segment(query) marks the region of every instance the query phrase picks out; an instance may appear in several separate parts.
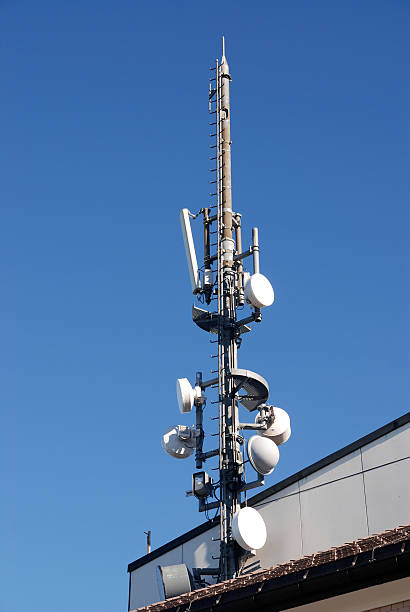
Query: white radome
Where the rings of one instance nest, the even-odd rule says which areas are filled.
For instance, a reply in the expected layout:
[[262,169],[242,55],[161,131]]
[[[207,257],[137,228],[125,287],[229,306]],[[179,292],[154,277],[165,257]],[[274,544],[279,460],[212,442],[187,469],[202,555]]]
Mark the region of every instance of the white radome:
[[[277,445],[282,444],[288,440],[291,434],[290,417],[286,411],[278,407],[273,407],[272,409],[274,417],[274,421],[270,427],[266,430],[260,430],[259,435],[269,438]],[[255,419],[255,423],[258,422],[259,416],[258,414]]]
[[188,379],[186,378],[177,379],[176,386],[177,398],[179,409],[181,413],[187,413],[191,412],[194,402],[194,391]]
[[267,537],[267,531],[265,523],[262,517],[256,509],[249,507],[242,508],[234,515],[232,525],[232,533],[235,540],[241,547],[248,551],[261,549],[265,545]]
[[254,435],[249,438],[247,445],[247,453],[251,464],[257,472],[265,476],[271,474],[279,461],[279,450],[276,444],[270,438]]
[[246,301],[255,307],[262,308],[272,305],[274,301],[274,291],[270,282],[265,276],[259,273],[251,275],[245,286],[244,293]]
[[168,454],[175,458],[186,458],[192,455],[196,446],[196,439],[192,436],[187,439],[182,440],[178,435],[180,427],[184,429],[188,435],[191,428],[183,426],[170,426],[165,432],[162,437],[162,447]]

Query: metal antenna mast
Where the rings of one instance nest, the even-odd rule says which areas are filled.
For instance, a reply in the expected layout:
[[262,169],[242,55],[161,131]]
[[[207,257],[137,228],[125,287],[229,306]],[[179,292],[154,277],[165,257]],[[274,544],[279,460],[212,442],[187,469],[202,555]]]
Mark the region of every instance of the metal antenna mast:
[[237,368],[237,349],[235,341],[235,330],[237,299],[238,272],[234,267],[234,251],[232,201],[231,166],[230,110],[229,90],[231,78],[225,54],[225,42],[223,37],[223,51],[220,65],[216,64],[216,99],[217,185],[218,247],[217,275],[218,281],[218,379],[219,401],[219,460],[220,482],[220,536],[221,544],[220,580],[228,579],[236,575],[237,565],[235,550],[235,542],[232,537],[232,518],[241,504],[240,477],[243,461],[238,440],[238,408],[235,396],[231,370]]
[[[242,451],[243,437],[239,434],[240,426],[238,412],[238,391],[242,388],[248,391],[247,401],[252,403],[252,392],[254,395],[252,409],[268,398],[267,382],[247,370],[237,370],[237,351],[241,343],[241,333],[251,330],[245,324],[254,321],[261,321],[260,308],[255,307],[252,315],[241,321],[237,322],[237,308],[244,305],[244,275],[242,259],[252,254],[254,259],[254,271],[259,273],[259,251],[256,227],[254,231],[254,244],[246,254],[242,252],[241,215],[232,211],[230,104],[230,87],[231,77],[225,53],[225,40],[223,36],[221,61],[216,60],[215,77],[211,79],[209,98],[209,113],[215,116],[215,132],[216,166],[216,200],[217,240],[217,279],[216,286],[217,302],[219,423],[220,527],[220,554],[219,581],[237,576],[239,557],[245,552],[239,548],[233,536],[232,526],[234,517],[240,508],[242,492],[250,487],[245,484]],[[263,479],[259,478],[252,486],[263,484]],[[207,210],[205,216],[211,219]],[[205,256],[205,269],[207,264]]]
[[[274,300],[274,292],[267,278],[260,273],[258,228],[252,228],[252,245],[244,252],[242,248],[241,214],[232,210],[230,109],[230,86],[231,78],[225,52],[225,41],[222,37],[222,59],[216,61],[209,87],[209,101],[210,125],[215,127],[211,148],[215,153],[210,159],[214,161],[215,180],[210,181],[216,188],[210,196],[217,199],[194,215],[185,207],[180,214],[192,290],[200,301],[217,305],[216,312],[193,306],[192,319],[202,330],[217,336],[218,352],[218,368],[212,372],[218,376],[204,382],[201,372],[197,372],[194,388],[186,378],[177,380],[177,393],[180,412],[189,413],[195,405],[197,424],[193,427],[180,425],[169,428],[163,436],[163,448],[172,456],[182,458],[190,456],[195,451],[196,469],[201,470],[205,461],[218,456],[219,481],[215,483],[205,471],[193,473],[191,494],[198,498],[200,513],[215,509],[219,511],[220,539],[219,567],[191,568],[196,588],[204,584],[202,576],[213,575],[219,582],[239,575],[244,561],[266,542],[266,527],[260,514],[253,508],[242,507],[242,496],[245,491],[264,484],[264,477],[272,472],[279,459],[278,446],[290,437],[290,422],[286,411],[268,404],[269,386],[263,377],[252,371],[238,368],[237,357],[243,334],[252,331],[248,324],[262,321],[261,309],[271,305]],[[218,388],[218,414],[218,448],[204,452],[203,412],[206,402],[204,390]],[[190,221],[201,215],[203,219],[204,251],[204,266],[198,267]],[[170,587],[169,592],[175,592],[175,571],[187,589],[187,567],[183,566],[160,567],[162,583]],[[243,430],[254,430],[257,434],[248,439],[247,452],[250,463],[257,473],[257,479],[246,483],[244,467]],[[253,422],[245,423],[239,421],[239,404],[257,415]],[[253,256],[253,274],[244,270],[244,259]],[[237,312],[247,305],[251,307],[251,313],[238,321]],[[216,235],[216,241],[212,244],[211,237]],[[217,501],[207,501],[212,496]]]

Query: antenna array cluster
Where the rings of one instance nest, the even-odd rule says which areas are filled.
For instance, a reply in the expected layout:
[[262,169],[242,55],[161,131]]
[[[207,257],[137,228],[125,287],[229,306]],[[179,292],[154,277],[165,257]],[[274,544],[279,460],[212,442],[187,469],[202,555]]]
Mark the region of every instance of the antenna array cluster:
[[[266,543],[266,528],[260,513],[246,505],[246,491],[264,484],[264,477],[272,473],[279,460],[279,446],[290,437],[290,419],[285,411],[268,403],[270,386],[262,376],[250,370],[238,368],[238,354],[243,334],[251,331],[250,323],[261,323],[262,309],[274,304],[274,291],[269,281],[260,271],[258,228],[252,229],[252,243],[245,252],[242,247],[242,215],[232,209],[231,169],[230,104],[229,92],[231,79],[223,42],[222,58],[212,70],[209,89],[209,108],[213,156],[211,203],[194,215],[186,208],[179,212],[192,290],[200,302],[206,302],[208,309],[193,305],[192,319],[199,328],[216,337],[218,366],[212,378],[204,380],[201,372],[197,372],[194,386],[185,378],[177,379],[177,396],[180,413],[185,414],[195,410],[196,424],[192,427],[181,425],[168,428],[161,439],[164,450],[174,458],[187,458],[195,452],[196,471],[192,477],[192,489],[187,493],[198,498],[200,512],[219,511],[220,541],[220,559],[216,568],[192,568],[192,573],[183,565],[158,568],[163,597],[204,584],[203,575],[214,575],[219,582],[239,575],[244,562]],[[218,447],[204,452],[203,412],[206,402],[206,394],[214,388],[217,392]],[[190,222],[201,217],[203,225],[203,267],[199,270]],[[202,468],[204,463],[213,457],[217,458],[219,479],[215,482]],[[245,445],[249,462],[256,472],[256,478],[248,483],[245,477]],[[239,416],[239,406],[257,414],[252,422],[242,422]],[[252,273],[245,271],[244,262],[250,257],[254,263]],[[247,316],[238,319],[238,309],[243,310],[247,305],[251,309]],[[245,443],[245,431],[254,432]]]

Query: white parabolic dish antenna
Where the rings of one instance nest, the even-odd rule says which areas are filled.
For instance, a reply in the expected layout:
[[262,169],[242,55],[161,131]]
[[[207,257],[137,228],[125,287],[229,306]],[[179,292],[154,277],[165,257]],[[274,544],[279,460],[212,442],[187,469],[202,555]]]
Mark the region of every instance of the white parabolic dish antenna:
[[245,507],[241,509],[234,515],[232,525],[232,533],[235,540],[241,547],[248,551],[261,549],[265,545],[267,537],[267,532],[265,523],[262,517],[256,509],[249,507]]
[[170,456],[177,458],[186,458],[192,455],[196,446],[196,440],[191,427],[178,425],[169,427],[163,435],[162,438],[162,447]]
[[191,412],[194,402],[194,391],[188,379],[186,378],[177,379],[176,386],[177,398],[179,409],[181,413],[187,413]]
[[250,277],[245,286],[244,295],[247,302],[258,308],[263,308],[272,305],[274,301],[274,291],[270,282],[265,276],[259,273],[255,273]]
[[[274,418],[272,425],[265,430],[261,430],[259,433],[261,436],[270,438],[276,445],[280,445],[288,440],[291,434],[290,417],[286,411],[278,407],[272,407],[272,410]],[[258,414],[254,422],[258,422],[259,416]]]
[[261,474],[266,476],[272,473],[279,460],[279,451],[277,446],[270,438],[254,435],[249,438],[247,445],[247,451],[250,462],[256,471]]

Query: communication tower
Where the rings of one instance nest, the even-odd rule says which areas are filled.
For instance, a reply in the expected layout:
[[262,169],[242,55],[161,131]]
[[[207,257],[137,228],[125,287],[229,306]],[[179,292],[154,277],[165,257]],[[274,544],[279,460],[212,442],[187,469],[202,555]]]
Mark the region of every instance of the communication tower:
[[[212,130],[211,159],[214,163],[210,184],[214,187],[209,205],[192,214],[186,207],[179,212],[192,290],[199,302],[206,302],[208,310],[194,304],[192,312],[193,321],[202,330],[210,334],[217,348],[217,368],[209,380],[204,380],[201,372],[197,372],[194,386],[185,378],[177,379],[177,397],[181,414],[189,413],[195,408],[196,426],[179,425],[168,428],[162,438],[163,449],[175,458],[187,458],[195,452],[196,471],[192,478],[192,490],[187,493],[198,498],[200,513],[215,509],[219,514],[220,540],[219,566],[187,569],[184,564],[159,568],[159,582],[164,599],[203,585],[204,576],[213,575],[218,582],[238,576],[245,560],[266,544],[266,529],[262,515],[242,501],[248,490],[264,484],[264,478],[273,471],[279,459],[278,447],[290,437],[290,419],[285,411],[268,403],[269,385],[262,376],[250,370],[238,368],[238,353],[243,335],[251,331],[250,323],[261,323],[262,309],[274,304],[274,291],[268,279],[260,272],[258,228],[252,228],[252,244],[243,252],[242,239],[242,215],[232,208],[230,108],[230,90],[231,76],[225,52],[225,42],[222,38],[222,57],[211,70],[209,89],[209,111]],[[217,394],[216,401],[210,403],[219,409],[212,418],[218,419],[218,447],[204,452],[203,412],[206,402],[205,392]],[[191,221],[203,217],[203,265],[199,269],[191,227]],[[213,457],[217,458],[219,479],[215,481],[202,469],[205,462]],[[256,472],[256,477],[248,483],[245,477],[245,445],[250,463]],[[252,422],[240,422],[239,407],[257,415]],[[247,257],[253,259],[252,273],[245,270]],[[247,307],[251,309],[248,315],[241,318],[237,315]],[[254,431],[246,443],[244,431]]]

